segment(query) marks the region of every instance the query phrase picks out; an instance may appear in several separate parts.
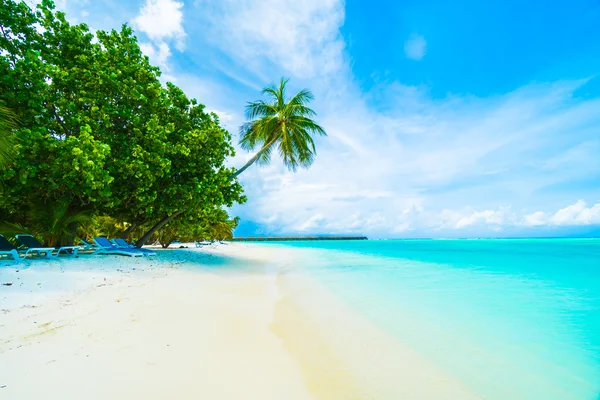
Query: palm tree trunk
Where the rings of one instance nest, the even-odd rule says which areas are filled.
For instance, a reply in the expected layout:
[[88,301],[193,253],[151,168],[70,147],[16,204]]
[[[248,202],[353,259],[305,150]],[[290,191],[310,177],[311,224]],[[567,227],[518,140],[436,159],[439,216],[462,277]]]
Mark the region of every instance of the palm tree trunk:
[[278,138],[276,135],[275,137],[261,148],[262,149],[257,152],[257,154],[252,157],[244,166],[228,177],[228,180],[231,180],[235,178],[243,172],[255,162],[260,156],[265,151],[272,145],[273,145]]
[[146,219],[140,222],[132,222],[130,227],[124,230],[122,234],[121,232],[121,239],[127,239],[131,233],[132,232],[137,228],[143,225],[147,222],[150,222]]
[[127,239],[130,234],[139,226],[144,224],[147,221],[145,221],[141,223],[135,223],[137,222],[132,223],[120,236],[120,238],[125,239]]
[[149,230],[137,241],[135,246],[140,249],[146,242],[154,233],[172,220],[184,211],[177,211],[170,215],[164,218],[157,223]]
[[78,227],[78,223],[75,222],[68,225],[68,228],[71,233],[71,234],[68,241],[62,245],[72,246],[75,244],[74,243],[77,232]]

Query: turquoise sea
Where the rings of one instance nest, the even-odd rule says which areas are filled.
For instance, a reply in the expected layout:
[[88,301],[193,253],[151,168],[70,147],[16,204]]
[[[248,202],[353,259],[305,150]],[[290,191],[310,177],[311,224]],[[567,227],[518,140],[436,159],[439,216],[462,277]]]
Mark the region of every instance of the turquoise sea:
[[301,267],[352,308],[419,352],[484,399],[600,400],[600,239],[495,239],[490,240],[397,240],[289,242],[264,246],[287,246],[304,249],[297,260]]

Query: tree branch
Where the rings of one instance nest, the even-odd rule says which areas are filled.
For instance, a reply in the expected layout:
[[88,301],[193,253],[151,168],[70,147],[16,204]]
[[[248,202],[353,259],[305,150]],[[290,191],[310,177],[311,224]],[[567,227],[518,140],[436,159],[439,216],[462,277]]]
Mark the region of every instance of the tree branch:
[[66,137],[69,136],[67,127],[66,126],[64,123],[64,121],[59,117],[57,113],[56,107],[53,103],[52,108],[53,106],[53,113],[55,117],[61,126]]
[[[11,52],[12,65],[13,69],[16,68],[16,61],[14,51],[12,54]],[[9,42],[10,42],[10,39],[8,38],[3,26],[0,26],[0,29],[2,33],[4,38]]]

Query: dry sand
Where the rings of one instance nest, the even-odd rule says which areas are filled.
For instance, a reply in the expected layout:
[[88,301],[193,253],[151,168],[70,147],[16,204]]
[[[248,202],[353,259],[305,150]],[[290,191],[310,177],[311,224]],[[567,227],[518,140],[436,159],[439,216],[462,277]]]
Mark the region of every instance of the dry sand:
[[135,259],[113,256],[83,256],[79,258],[30,262],[28,268],[18,270],[3,260],[0,265],[0,283],[14,283],[10,286],[0,286],[0,399],[328,399],[471,399],[476,398],[425,359],[349,309],[315,281],[288,266],[293,262],[293,252],[274,247],[243,244],[228,244],[212,249],[188,249],[161,251],[156,259]]

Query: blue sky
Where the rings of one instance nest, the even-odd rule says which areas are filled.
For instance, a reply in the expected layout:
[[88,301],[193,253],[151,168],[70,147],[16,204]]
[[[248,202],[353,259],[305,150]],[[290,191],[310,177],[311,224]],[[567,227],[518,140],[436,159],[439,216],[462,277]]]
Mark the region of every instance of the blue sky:
[[[293,91],[306,87],[314,91],[318,121],[330,135],[317,141],[318,157],[311,169],[290,174],[276,158],[269,167],[253,167],[240,176],[250,201],[231,210],[242,219],[237,235],[348,233],[380,237],[576,236],[600,234],[600,4],[597,0],[560,2],[403,1],[279,0],[165,0],[115,1],[61,0],[56,3],[72,21],[87,23],[92,29],[112,29],[126,22],[135,28],[143,50],[163,71],[163,80],[171,80],[221,116],[222,121],[236,138],[246,102],[260,97],[260,88],[286,75]],[[240,150],[230,165],[240,166],[252,156]]]

